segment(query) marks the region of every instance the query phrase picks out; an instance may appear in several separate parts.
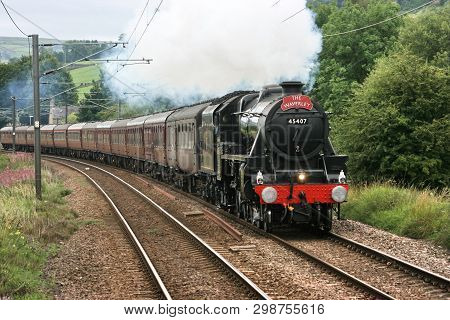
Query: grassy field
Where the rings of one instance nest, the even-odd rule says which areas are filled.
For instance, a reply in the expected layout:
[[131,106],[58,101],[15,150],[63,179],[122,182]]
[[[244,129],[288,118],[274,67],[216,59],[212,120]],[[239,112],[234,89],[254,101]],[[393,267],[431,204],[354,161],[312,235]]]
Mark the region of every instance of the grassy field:
[[[64,188],[61,178],[47,169],[43,170],[43,200],[38,202],[35,198],[34,185],[32,181],[33,174],[31,156],[22,156],[10,158],[4,155],[0,155],[0,163],[7,163],[0,172],[0,296],[15,299],[40,299],[51,298],[50,291],[52,283],[43,277],[43,270],[49,257],[53,256],[57,252],[59,240],[66,238],[77,229],[76,214],[69,209],[64,198],[70,191]],[[9,178],[14,175],[13,183]]]
[[[70,72],[71,75],[75,84],[84,83],[90,83],[100,79],[100,71],[98,67],[88,62],[84,63],[79,64],[86,66],[81,66],[77,68],[72,69]],[[88,92],[93,86],[89,86],[78,89],[78,96],[80,101],[84,97],[84,93]]]
[[430,190],[419,190],[412,188],[402,188],[389,183],[379,183],[368,186],[353,186],[349,194],[348,203],[345,203],[342,208],[344,217],[362,222],[394,233],[400,235],[418,239],[426,239],[450,249],[450,203],[448,191],[435,192]]

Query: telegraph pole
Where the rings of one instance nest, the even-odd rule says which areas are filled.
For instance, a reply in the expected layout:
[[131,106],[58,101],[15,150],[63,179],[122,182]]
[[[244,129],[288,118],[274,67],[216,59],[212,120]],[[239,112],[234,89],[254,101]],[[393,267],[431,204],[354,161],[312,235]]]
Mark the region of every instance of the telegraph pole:
[[65,108],[65,124],[69,123],[68,122],[68,106],[66,103]]
[[11,97],[12,103],[12,136],[13,150],[14,155],[16,151],[16,97],[14,96]]
[[40,134],[40,94],[39,83],[40,79],[39,64],[39,50],[38,35],[36,34],[31,35],[32,39],[32,51],[33,55],[32,59],[33,79],[33,87],[34,109],[34,149],[35,171],[35,181],[36,195],[37,199],[42,200],[41,175],[41,157]]

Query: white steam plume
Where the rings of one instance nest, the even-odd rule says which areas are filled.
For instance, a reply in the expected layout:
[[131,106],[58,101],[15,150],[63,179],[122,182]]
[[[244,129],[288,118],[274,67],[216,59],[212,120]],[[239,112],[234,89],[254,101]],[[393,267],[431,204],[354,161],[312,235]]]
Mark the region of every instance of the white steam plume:
[[[218,95],[237,89],[255,88],[282,80],[299,80],[307,82],[321,48],[321,35],[315,25],[312,12],[307,9],[288,21],[281,23],[285,18],[305,7],[306,0],[284,0],[272,7],[274,0],[230,0],[222,1],[200,0],[188,0],[182,1],[166,0],[134,53],[133,58],[153,58],[154,62],[150,65],[127,66],[118,76],[127,83],[146,83],[153,87],[159,87],[157,94],[184,96],[191,96],[198,93],[204,95]],[[146,23],[144,18],[131,40],[128,51],[122,53],[121,57],[127,56],[140,36]],[[150,17],[159,1],[152,1],[153,6],[145,16]],[[138,17],[130,23],[130,33]]]

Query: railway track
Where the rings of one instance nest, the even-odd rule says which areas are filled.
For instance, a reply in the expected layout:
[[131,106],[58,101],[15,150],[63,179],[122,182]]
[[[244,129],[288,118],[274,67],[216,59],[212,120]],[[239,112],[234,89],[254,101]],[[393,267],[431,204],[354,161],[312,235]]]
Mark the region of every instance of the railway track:
[[[327,235],[329,245],[318,248],[315,242],[305,247],[305,241],[288,239],[272,234],[268,234],[253,225],[238,218],[232,214],[192,195],[170,186],[172,190],[183,193],[187,197],[195,199],[203,204],[236,222],[247,227],[256,232],[274,240],[295,253],[312,260],[322,267],[331,271],[341,276],[357,286],[372,293],[382,299],[450,299],[450,280],[444,277],[419,267],[395,257],[352,240],[333,233]],[[342,249],[355,253],[343,255],[339,260]],[[323,239],[316,236],[316,241],[323,242]],[[336,245],[340,247],[339,251],[335,250]],[[337,260],[344,262],[339,264]],[[361,271],[365,271],[365,275]]]
[[[232,214],[190,194],[170,186],[173,190],[195,200],[238,223],[247,227],[256,232],[274,240],[293,252],[312,260],[322,267],[339,275],[363,289],[374,294],[382,299],[450,299],[450,280],[444,277],[419,267],[383,252],[333,233],[327,234],[328,246],[317,247],[317,241],[324,242],[322,238],[315,237],[316,241],[305,247],[305,241],[288,239],[274,234],[268,234],[253,225],[238,218]],[[345,263],[340,263],[336,261],[340,256],[342,249],[355,253],[343,255],[340,261]],[[334,250],[336,246],[341,247],[339,251]],[[360,272],[354,272],[364,270],[367,276]]]
[[450,280],[442,276],[415,265],[381,251],[334,233],[329,233],[328,238],[354,251],[363,253],[378,261],[379,261],[395,268],[411,274],[427,283],[430,283],[448,292],[450,291]]
[[[445,278],[397,258],[354,241],[332,233],[327,236],[326,240],[321,238],[316,240],[320,242],[334,243],[342,251],[350,251],[354,254],[343,255],[347,258],[339,260],[348,262],[346,265],[332,259],[339,256],[330,244],[326,249],[321,245],[318,251],[313,244],[305,246],[305,240],[288,239],[271,234],[267,234],[249,223],[242,221],[235,216],[193,195],[142,175],[146,179],[169,188],[174,191],[198,202],[212,210],[221,214],[259,234],[274,240],[290,251],[317,264],[321,268],[325,269],[335,274],[379,299],[449,299],[449,280]],[[370,279],[354,270],[364,270],[368,274],[373,275]],[[320,254],[328,251],[328,255]],[[379,280],[373,282],[375,278]]]
[[[388,254],[352,240],[333,233],[327,235],[328,243],[335,244],[322,247],[320,252],[314,246],[301,246],[298,242],[271,234],[267,234],[258,228],[215,206],[189,193],[146,177],[156,183],[164,185],[172,190],[198,202],[212,210],[221,214],[242,225],[279,243],[289,250],[316,263],[323,268],[335,273],[350,282],[380,299],[450,299],[450,280],[444,277],[407,262]],[[338,263],[336,259],[342,250],[354,253],[343,255],[347,258],[340,259],[348,264]],[[336,251],[334,246],[340,246],[340,250]],[[325,242],[321,237],[318,242]],[[321,255],[319,252],[327,253],[327,255]],[[361,272],[354,272],[364,270],[365,275]]]
[[130,241],[141,260],[142,263],[150,277],[153,281],[152,286],[154,288],[153,293],[150,297],[144,297],[156,300],[172,300],[172,298],[166,287],[154,266],[136,235],[133,231],[122,213],[116,204],[100,185],[89,175],[82,170],[65,162],[50,160],[51,161],[65,166],[82,174],[100,191],[112,207],[121,226],[125,234]]
[[159,273],[158,282],[164,288],[166,299],[269,299],[268,295],[259,288],[250,280],[212,248],[153,200],[117,176],[97,166],[79,161],[60,157],[44,156],[48,160],[71,167],[89,177],[89,180],[102,189],[103,193],[116,211],[121,213],[120,220],[128,226],[127,231],[134,234],[130,237],[137,243],[140,251],[144,258],[150,265],[154,275]]
[[445,300],[450,299],[449,286],[449,280],[441,276],[428,271],[382,252],[336,234],[331,233],[324,237],[298,235],[284,235],[280,237],[290,245],[301,250],[306,250],[322,260],[334,265],[360,279],[398,299],[441,299]]
[[[282,239],[266,233],[250,224],[241,221],[237,219],[237,222],[265,237],[267,237],[280,243],[290,251],[315,264],[321,268],[324,272],[328,273],[330,272],[334,274],[336,278],[342,279],[343,283],[350,283],[360,291],[366,293],[365,297],[369,297],[372,299],[393,299],[393,297],[362,281],[340,269],[306,252],[292,246]],[[218,209],[214,206],[190,194],[182,192],[181,190],[173,188],[176,193],[180,193],[198,202],[215,211],[219,211],[224,214],[232,218],[237,218],[223,211]],[[88,162],[82,161],[70,160],[66,158],[58,158],[66,161],[70,161],[89,166],[94,166]],[[104,169],[97,168],[105,173],[112,174]],[[114,167],[106,166],[116,170],[121,170]],[[167,185],[163,184],[162,185],[167,187]],[[140,176],[146,178],[145,176]]]

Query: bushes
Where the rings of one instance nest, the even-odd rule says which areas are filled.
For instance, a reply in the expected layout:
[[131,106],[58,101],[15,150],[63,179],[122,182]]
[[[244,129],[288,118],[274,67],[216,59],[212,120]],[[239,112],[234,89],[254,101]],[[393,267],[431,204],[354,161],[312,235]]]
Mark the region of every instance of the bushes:
[[[323,50],[319,57],[320,68],[315,80],[314,91],[314,96],[327,111],[333,112],[335,116],[341,115],[348,103],[347,99],[351,96],[352,88],[355,84],[362,83],[373,67],[377,58],[381,57],[394,46],[400,27],[403,23],[401,19],[393,19],[374,28],[369,28],[343,36],[323,37]],[[400,7],[395,1],[385,0],[370,0],[368,1],[345,1],[338,6],[339,2],[333,1],[328,2],[318,1],[307,2],[316,14],[316,23],[321,28],[324,35],[340,33],[384,20],[399,13]]]
[[354,179],[361,181],[373,181],[378,178],[391,179],[401,182],[418,186],[445,187],[449,185],[450,167],[450,106],[449,74],[445,69],[427,63],[421,58],[405,50],[379,60],[377,66],[355,93],[352,103],[339,125],[339,130],[336,134],[339,146],[349,155],[349,168]]
[[[349,155],[349,177],[360,183],[382,180],[394,180],[401,183],[423,187],[444,188],[450,184],[450,118],[450,88],[449,61],[450,5],[434,6],[414,14],[360,32],[324,39],[324,48],[320,58],[320,71],[317,77],[314,94],[328,111],[334,111],[331,121],[334,129],[332,133],[338,152]],[[357,17],[364,16],[366,21],[382,21],[384,15],[393,16],[398,8],[395,3],[375,0],[358,4],[347,2],[343,8],[335,8],[334,4],[321,4],[314,7],[318,14],[317,18],[325,34],[347,30],[362,25]],[[341,19],[354,12],[352,19]]]
[[4,155],[0,155],[0,172],[6,168],[9,164],[10,162],[8,157]]
[[46,250],[36,243],[30,243],[20,231],[8,228],[0,228],[0,256],[3,260],[0,264],[0,297],[4,295],[11,298],[30,299],[42,299],[46,298],[45,290],[47,285],[42,277],[42,270],[50,251]]
[[[17,299],[37,299],[48,298],[49,283],[42,275],[42,271],[49,256],[53,255],[57,249],[57,242],[68,237],[77,227],[75,220],[75,214],[67,207],[64,197],[71,192],[66,189],[60,179],[49,171],[44,168],[43,173],[43,201],[36,201],[34,186],[31,180],[23,180],[7,187],[0,186],[0,298],[4,296]],[[17,160],[11,154],[8,171],[12,171],[11,166],[20,170],[28,170],[29,159]]]
[[431,240],[450,249],[450,204],[448,192],[444,191],[437,193],[430,190],[419,190],[411,188],[402,188],[389,183],[377,183],[370,186],[366,186],[352,187],[349,197],[349,202],[343,205],[342,209],[345,217],[363,222],[368,224],[400,235],[418,239],[426,239]]

